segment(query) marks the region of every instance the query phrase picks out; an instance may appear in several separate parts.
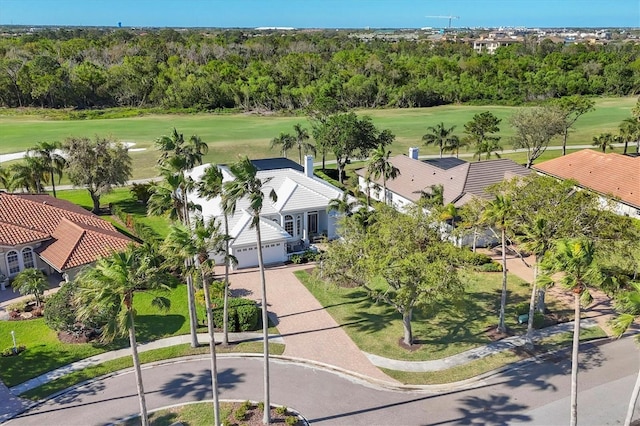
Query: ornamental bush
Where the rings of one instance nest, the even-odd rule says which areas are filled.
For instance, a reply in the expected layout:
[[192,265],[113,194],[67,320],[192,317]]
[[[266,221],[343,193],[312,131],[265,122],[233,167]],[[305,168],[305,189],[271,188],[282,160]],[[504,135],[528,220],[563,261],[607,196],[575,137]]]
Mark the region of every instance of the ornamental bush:
[[[242,298],[229,298],[228,303],[228,326],[230,332],[249,331],[257,330],[260,310],[255,302],[251,300]],[[223,298],[216,298],[212,300],[213,310],[212,308],[214,323],[217,328],[223,328]]]

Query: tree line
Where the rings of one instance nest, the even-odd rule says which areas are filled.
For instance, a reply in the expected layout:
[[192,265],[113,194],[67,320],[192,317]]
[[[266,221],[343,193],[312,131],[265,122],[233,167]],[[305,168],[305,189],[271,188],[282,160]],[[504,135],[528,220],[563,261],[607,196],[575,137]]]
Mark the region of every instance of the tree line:
[[573,95],[631,95],[640,91],[640,45],[630,42],[613,42],[606,45],[570,44],[527,40],[523,43],[499,48],[495,55],[477,54],[468,43],[451,41],[433,42],[423,37],[415,41],[361,40],[344,31],[296,32],[292,33],[235,31],[177,31],[169,29],[147,31],[76,29],[25,34],[0,39],[0,106],[60,108],[149,107],[202,110],[232,109],[273,111],[306,108],[321,97],[333,97],[343,108],[420,107],[462,102],[506,103],[515,104]]

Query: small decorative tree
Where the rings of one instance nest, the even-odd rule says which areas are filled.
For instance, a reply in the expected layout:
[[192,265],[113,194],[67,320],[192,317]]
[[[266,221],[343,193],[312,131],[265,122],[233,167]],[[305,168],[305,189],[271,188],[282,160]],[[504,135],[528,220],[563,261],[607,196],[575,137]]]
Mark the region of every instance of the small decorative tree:
[[35,298],[37,307],[41,306],[44,291],[48,288],[48,282],[43,272],[34,268],[28,268],[19,273],[15,278],[12,285],[15,292],[17,289],[21,295],[33,295]]

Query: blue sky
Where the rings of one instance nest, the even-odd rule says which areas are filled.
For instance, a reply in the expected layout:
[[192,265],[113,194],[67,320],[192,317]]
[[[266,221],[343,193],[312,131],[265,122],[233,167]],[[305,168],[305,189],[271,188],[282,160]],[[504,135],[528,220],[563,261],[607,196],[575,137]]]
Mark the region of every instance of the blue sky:
[[123,26],[188,27],[240,27],[281,26],[301,28],[398,28],[447,27],[448,19],[427,18],[426,15],[455,15],[461,18],[452,21],[452,26],[463,27],[492,26],[565,27],[640,27],[640,0],[266,0],[0,0],[0,24],[114,26],[121,22]]

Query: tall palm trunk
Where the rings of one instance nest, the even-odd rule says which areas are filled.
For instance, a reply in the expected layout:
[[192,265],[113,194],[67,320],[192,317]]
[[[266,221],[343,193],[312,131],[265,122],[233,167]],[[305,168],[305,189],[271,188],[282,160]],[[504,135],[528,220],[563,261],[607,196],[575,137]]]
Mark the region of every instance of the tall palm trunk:
[[[186,279],[190,325],[191,348],[195,348],[199,346],[197,335],[197,317],[195,305],[195,293],[192,274],[188,273]],[[182,207],[182,216],[183,224],[190,229],[190,222],[188,210],[188,200],[186,192],[186,188],[182,185],[181,189]],[[185,268],[187,271],[191,270],[193,260],[189,258],[185,258]]]
[[147,412],[146,402],[143,385],[142,376],[139,357],[137,349],[137,345],[135,333],[134,318],[132,309],[128,310],[130,324],[129,327],[129,336],[136,381],[140,407],[140,417],[142,426],[148,426],[149,424]]
[[221,424],[220,419],[220,414],[218,390],[217,369],[217,359],[216,354],[213,315],[211,311],[211,299],[209,291],[209,284],[207,281],[204,273],[202,274],[203,285],[208,323],[208,332],[210,340],[211,371],[213,399],[214,419],[214,425],[218,426]]
[[507,276],[506,253],[506,230],[503,225],[501,233],[502,259],[502,267],[503,271],[501,300],[499,316],[499,322],[497,330],[502,333],[506,332],[505,319],[505,311],[507,292]]
[[[258,258],[261,280],[262,302],[263,343],[264,367],[264,407],[263,424],[270,424],[270,414],[269,365],[268,318],[268,310],[266,284],[265,270],[261,242],[260,222],[256,223],[256,233],[258,253]],[[259,222],[259,217],[257,219]]]
[[50,170],[50,174],[52,186],[53,194],[54,198],[57,198],[56,193],[55,183],[55,179],[54,175],[53,170]]
[[223,307],[223,346],[229,346],[228,331],[228,310],[229,288],[229,261],[230,263],[229,254],[228,225],[228,217],[226,213],[224,215],[225,237],[225,279],[224,284]]
[[578,391],[577,387],[578,383],[578,368],[579,366],[578,361],[580,329],[580,318],[581,314],[580,299],[580,291],[574,290],[574,328],[572,352],[571,384],[571,417],[570,426],[577,426],[577,397]]
[[640,372],[639,370],[637,377],[629,403],[627,412],[624,425],[626,426],[630,426],[633,416],[635,409],[636,404],[638,397],[640,394]]

